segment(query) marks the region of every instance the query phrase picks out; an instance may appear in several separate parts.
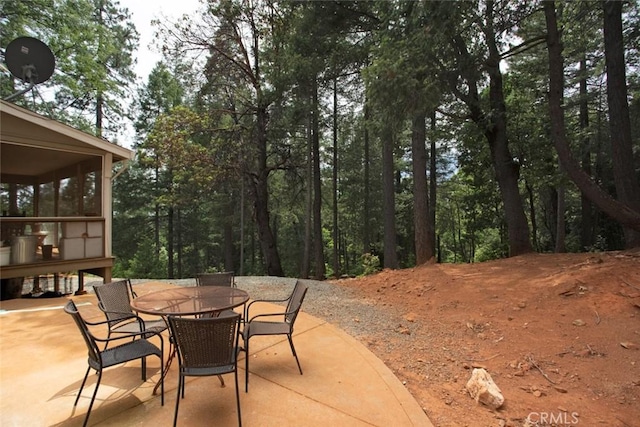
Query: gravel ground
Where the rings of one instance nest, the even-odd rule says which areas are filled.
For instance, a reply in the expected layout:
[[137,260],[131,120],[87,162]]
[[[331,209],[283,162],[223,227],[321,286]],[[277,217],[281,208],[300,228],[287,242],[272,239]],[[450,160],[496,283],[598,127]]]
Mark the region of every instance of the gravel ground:
[[[374,302],[366,300],[349,289],[340,286],[329,281],[302,280],[310,286],[302,306],[302,310],[316,317],[323,319],[358,339],[364,339],[371,336],[373,330],[382,333],[392,333],[396,326],[402,322],[401,317],[393,307],[379,307]],[[284,299],[290,294],[297,279],[265,276],[236,276],[235,281],[238,288],[246,290],[252,299]],[[195,286],[195,279],[182,279],[178,280],[160,280],[169,283],[185,286]],[[149,280],[132,279],[133,284],[146,282]]]

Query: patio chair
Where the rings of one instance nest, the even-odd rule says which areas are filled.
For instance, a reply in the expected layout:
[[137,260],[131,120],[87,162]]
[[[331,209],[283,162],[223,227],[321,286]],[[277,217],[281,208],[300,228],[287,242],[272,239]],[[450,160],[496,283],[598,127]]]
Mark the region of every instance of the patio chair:
[[98,306],[104,313],[107,319],[109,327],[109,338],[111,333],[123,333],[128,334],[149,331],[155,333],[159,333],[167,329],[167,324],[163,319],[155,320],[144,320],[133,311],[130,304],[131,300],[131,296],[136,297],[129,279],[125,279],[104,284],[97,284],[93,286],[95,292],[99,301]]
[[234,276],[234,272],[229,272],[207,273],[198,273],[196,276],[196,286],[224,286],[235,287]]
[[[142,371],[142,380],[146,382],[146,356],[159,356],[161,371],[163,365],[164,343],[162,336],[158,333],[146,331],[142,333],[129,334],[105,339],[96,337],[90,330],[89,326],[105,325],[109,321],[93,322],[86,321],[79,312],[74,302],[70,300],[64,308],[65,312],[72,316],[83,337],[88,349],[88,367],[73,405],[76,407],[90,371],[94,369],[98,376],[83,425],[86,426],[96,397],[104,369],[116,365],[135,360],[141,359]],[[110,343],[118,340],[136,338],[126,342],[101,351],[98,346],[98,342]],[[150,334],[157,335],[160,339],[160,349],[146,339]],[[161,405],[164,405],[164,381],[162,371],[160,375],[161,391]]]
[[[209,273],[198,273],[196,276],[196,286],[217,286],[236,287],[234,279],[234,273],[230,271],[225,272]],[[210,313],[202,316],[203,317],[214,317],[218,315],[218,313]],[[233,312],[233,310],[226,310],[222,312],[227,314]],[[243,304],[243,314],[246,307]]]
[[[308,286],[299,281],[297,281],[293,290],[289,297],[283,300],[255,300],[248,304],[245,313],[245,319],[249,319],[245,324],[243,332],[244,350],[246,351],[245,364],[245,391],[248,392],[249,365],[249,341],[253,336],[266,335],[286,335],[288,339],[293,355],[295,358],[301,375],[303,374],[299,360],[292,339],[294,324],[308,289]],[[288,302],[284,312],[271,313],[261,314],[251,317],[249,315],[250,310],[253,305],[261,302],[278,303]]]
[[179,363],[179,380],[173,426],[176,427],[180,400],[185,397],[185,376],[219,376],[233,372],[235,379],[238,420],[238,425],[242,426],[237,369],[237,364],[240,317],[239,313],[223,313],[219,317],[195,318],[172,316],[167,317],[177,350]]

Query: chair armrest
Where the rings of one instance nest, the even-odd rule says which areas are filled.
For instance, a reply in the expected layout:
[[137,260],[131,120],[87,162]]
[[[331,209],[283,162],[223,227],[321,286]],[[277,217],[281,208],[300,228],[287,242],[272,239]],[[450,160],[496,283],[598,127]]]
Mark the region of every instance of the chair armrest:
[[283,299],[260,299],[251,301],[248,305],[249,306],[250,306],[255,303],[269,303],[282,302],[286,302],[290,300],[291,296],[288,297]]
[[281,317],[285,317],[290,314],[292,314],[295,312],[291,311],[289,312],[285,312],[265,313],[256,315],[251,318],[248,322],[249,323],[255,319],[257,318],[268,317],[277,317],[275,316]]
[[124,321],[130,320],[137,321],[141,330],[146,330],[146,325],[145,320],[139,316],[130,312],[126,312],[112,311],[105,310],[101,302],[97,305],[105,315],[111,314],[110,313],[114,314],[123,315],[123,317],[116,319],[108,319],[104,322],[100,322],[99,324],[108,323],[109,325],[113,324],[117,324]]
[[144,319],[137,315],[131,312],[125,312],[109,310],[105,309],[101,302],[99,301],[98,306],[102,312],[106,315],[112,314],[121,315],[120,319],[111,319],[107,321],[110,323],[119,323],[123,321],[131,319],[135,319],[140,325],[141,329],[145,328],[144,327]]
[[254,300],[247,304],[245,310],[245,318],[249,318],[249,311],[251,306],[256,303],[281,303],[288,302],[291,298],[291,296],[288,297],[284,299],[264,299]]
[[95,322],[87,320],[88,319],[83,319],[86,324],[92,326],[96,326],[103,325],[111,323],[110,322],[109,320],[104,320]]
[[123,316],[120,320],[131,318],[131,319],[136,318],[140,318],[139,316],[128,311],[123,311],[105,310],[104,307],[103,307],[98,304],[98,306],[103,313],[106,314],[119,314]]
[[106,310],[103,305],[101,301],[98,304],[99,309],[105,314],[110,313],[116,314],[123,315],[128,318],[132,318],[139,317],[133,313],[126,311],[128,312],[123,312],[110,310]]
[[164,339],[160,332],[149,330],[145,330],[140,332],[123,334],[114,335],[113,337],[105,338],[100,338],[96,336],[90,332],[90,333],[95,340],[101,342],[111,342],[124,339],[132,339],[130,338],[140,337],[144,339],[150,338],[150,337],[155,335],[159,337],[162,343]]

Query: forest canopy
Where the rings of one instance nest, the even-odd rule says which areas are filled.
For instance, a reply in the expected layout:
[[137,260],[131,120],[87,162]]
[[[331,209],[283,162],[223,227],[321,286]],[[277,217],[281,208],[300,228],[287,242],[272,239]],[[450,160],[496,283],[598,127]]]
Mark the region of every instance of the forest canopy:
[[[133,123],[136,160],[114,181],[113,252],[117,258],[114,275],[142,278],[183,278],[207,271],[233,271],[237,274],[324,278],[368,274],[383,268],[405,268],[429,262],[477,262],[534,252],[575,252],[615,250],[640,246],[640,9],[637,1],[595,1],[321,1],[229,0],[201,3],[199,12],[174,20],[154,20],[155,48],[165,58],[138,82],[133,71],[139,40],[129,11],[114,0],[7,0],[0,2],[0,49],[19,36],[37,37],[50,46],[57,60],[53,78],[14,102],[120,144],[126,123]],[[3,99],[25,86],[4,69],[0,75],[0,95]]]

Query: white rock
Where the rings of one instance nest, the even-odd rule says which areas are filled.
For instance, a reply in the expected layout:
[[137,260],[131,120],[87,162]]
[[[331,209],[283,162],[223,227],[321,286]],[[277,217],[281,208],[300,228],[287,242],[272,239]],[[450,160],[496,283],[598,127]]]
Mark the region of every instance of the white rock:
[[479,403],[481,403],[493,409],[497,409],[501,407],[504,402],[504,398],[500,390],[493,380],[488,372],[485,369],[477,368],[472,371],[471,377],[467,383],[466,388],[470,395]]

